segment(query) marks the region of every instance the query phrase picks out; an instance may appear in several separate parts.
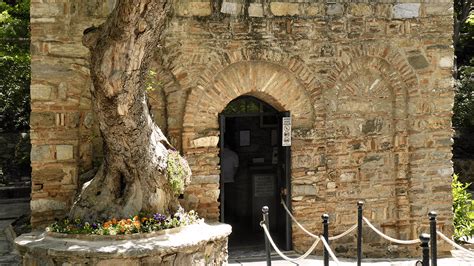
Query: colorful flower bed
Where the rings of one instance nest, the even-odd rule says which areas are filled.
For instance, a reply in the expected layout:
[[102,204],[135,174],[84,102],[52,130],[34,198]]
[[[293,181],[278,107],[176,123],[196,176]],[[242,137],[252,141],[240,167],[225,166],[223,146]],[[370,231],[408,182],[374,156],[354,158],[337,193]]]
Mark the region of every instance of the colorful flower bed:
[[126,235],[140,233],[148,233],[174,228],[191,224],[201,221],[196,212],[192,211],[186,212],[181,208],[178,212],[170,216],[167,216],[159,213],[151,214],[141,213],[132,217],[124,219],[119,219],[113,218],[107,221],[90,223],[77,219],[71,220],[66,218],[60,221],[57,221],[45,229],[49,232],[68,234],[80,234],[103,235]]

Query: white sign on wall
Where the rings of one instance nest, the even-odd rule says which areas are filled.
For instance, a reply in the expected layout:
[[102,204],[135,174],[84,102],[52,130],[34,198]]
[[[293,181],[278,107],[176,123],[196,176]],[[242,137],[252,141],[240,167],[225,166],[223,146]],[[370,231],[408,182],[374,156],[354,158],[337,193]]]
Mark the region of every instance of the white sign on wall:
[[291,117],[283,117],[282,120],[282,146],[291,146],[291,130],[292,132],[291,125]]

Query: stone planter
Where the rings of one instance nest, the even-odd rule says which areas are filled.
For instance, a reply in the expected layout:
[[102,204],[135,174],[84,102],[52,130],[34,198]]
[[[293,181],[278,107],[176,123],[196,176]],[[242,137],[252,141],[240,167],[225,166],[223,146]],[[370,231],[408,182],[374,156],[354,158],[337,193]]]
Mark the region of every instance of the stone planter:
[[15,244],[23,259],[23,265],[149,265],[220,265],[227,264],[228,253],[227,248],[228,236],[231,232],[231,227],[226,224],[211,224],[202,223],[168,230],[160,232],[142,235],[114,236],[80,235],[69,235],[46,232],[34,232],[22,235],[15,239]]

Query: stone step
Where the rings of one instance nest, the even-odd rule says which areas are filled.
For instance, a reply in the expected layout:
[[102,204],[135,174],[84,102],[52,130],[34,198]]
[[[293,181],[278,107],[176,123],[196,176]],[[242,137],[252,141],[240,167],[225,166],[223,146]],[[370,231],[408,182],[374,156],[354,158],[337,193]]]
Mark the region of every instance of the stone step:
[[21,265],[20,262],[20,260],[18,256],[13,254],[9,254],[11,255],[0,256],[0,266],[14,266]]
[[6,187],[0,187],[0,199],[6,199],[25,198],[29,198],[30,196],[31,191],[31,187],[27,186],[10,186]]

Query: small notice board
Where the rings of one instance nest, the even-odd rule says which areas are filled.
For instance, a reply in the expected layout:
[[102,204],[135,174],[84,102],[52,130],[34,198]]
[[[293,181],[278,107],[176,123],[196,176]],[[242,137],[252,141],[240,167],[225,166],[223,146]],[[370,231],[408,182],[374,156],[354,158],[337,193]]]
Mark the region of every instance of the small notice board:
[[292,125],[291,117],[283,117],[282,120],[282,146],[291,146],[291,136],[292,132],[291,123]]

